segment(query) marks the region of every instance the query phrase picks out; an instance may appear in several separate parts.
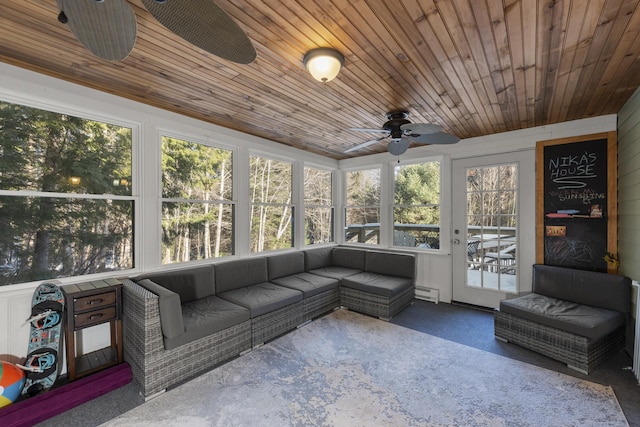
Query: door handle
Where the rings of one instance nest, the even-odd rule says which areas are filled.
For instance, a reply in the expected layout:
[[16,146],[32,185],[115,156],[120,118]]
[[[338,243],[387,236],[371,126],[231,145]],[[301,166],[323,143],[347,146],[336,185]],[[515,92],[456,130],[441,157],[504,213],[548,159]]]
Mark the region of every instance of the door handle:
[[458,239],[453,239],[453,244],[457,245],[460,244],[460,240]]

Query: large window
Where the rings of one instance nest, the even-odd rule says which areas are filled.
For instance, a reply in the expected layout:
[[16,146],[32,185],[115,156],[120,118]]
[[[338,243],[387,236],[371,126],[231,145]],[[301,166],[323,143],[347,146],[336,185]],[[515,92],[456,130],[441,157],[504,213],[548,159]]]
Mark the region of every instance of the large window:
[[440,162],[433,161],[424,163],[396,166],[394,172],[394,205],[393,210],[394,222],[393,245],[436,249],[440,248]]
[[333,242],[333,214],[334,210],[332,204],[332,172],[330,171],[311,167],[304,167],[304,194],[305,216],[305,244],[309,245]]
[[233,151],[164,136],[162,142],[162,263],[186,262],[230,255],[234,253],[234,211],[232,174],[233,162]]
[[345,173],[346,196],[345,219],[345,241],[350,242],[356,242],[370,244],[380,244],[380,168],[374,169],[350,171]]
[[272,250],[290,248],[294,246],[293,225],[292,182],[292,163],[256,156],[250,156],[250,246],[251,252],[260,252]]
[[92,274],[133,268],[133,224],[134,198],[132,194],[132,129],[73,116],[0,101],[0,285]]

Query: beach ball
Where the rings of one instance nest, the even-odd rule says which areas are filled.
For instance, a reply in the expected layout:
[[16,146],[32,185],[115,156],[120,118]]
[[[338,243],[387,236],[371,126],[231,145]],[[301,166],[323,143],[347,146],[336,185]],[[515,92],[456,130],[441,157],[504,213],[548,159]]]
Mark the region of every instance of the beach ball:
[[25,382],[25,374],[20,368],[10,363],[4,361],[0,361],[0,408],[8,405],[15,401],[19,396]]

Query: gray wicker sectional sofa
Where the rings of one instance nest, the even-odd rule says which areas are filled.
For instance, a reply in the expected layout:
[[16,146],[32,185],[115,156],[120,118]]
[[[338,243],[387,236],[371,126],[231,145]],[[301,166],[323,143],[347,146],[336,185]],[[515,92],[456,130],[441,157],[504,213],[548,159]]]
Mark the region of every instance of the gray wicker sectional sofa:
[[504,341],[512,342],[567,364],[572,369],[588,374],[600,363],[623,347],[631,308],[631,280],[624,276],[544,265],[533,265],[533,293],[512,299],[501,301],[499,309],[494,312],[495,337]]
[[131,365],[133,378],[146,398],[193,377],[293,329],[310,320],[341,306],[370,315],[388,319],[410,304],[414,298],[415,265],[413,255],[334,246],[219,262],[211,265],[147,274],[123,281],[123,336],[125,360]]

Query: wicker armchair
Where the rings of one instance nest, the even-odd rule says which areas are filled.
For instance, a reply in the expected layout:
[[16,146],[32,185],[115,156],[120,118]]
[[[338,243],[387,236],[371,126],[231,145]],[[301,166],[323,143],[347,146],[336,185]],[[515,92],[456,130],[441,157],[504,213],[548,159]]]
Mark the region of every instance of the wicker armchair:
[[624,328],[619,328],[615,332],[596,339],[591,339],[534,322],[497,310],[494,314],[495,337],[504,341],[516,344],[564,363],[570,368],[582,373],[587,374],[617,351],[624,345],[625,335]]
[[498,310],[494,312],[495,337],[503,341],[514,343],[567,364],[569,368],[588,374],[600,363],[624,346],[626,327],[629,323],[630,311],[631,280],[627,277],[610,274],[544,265],[533,265],[533,293],[502,301]]

